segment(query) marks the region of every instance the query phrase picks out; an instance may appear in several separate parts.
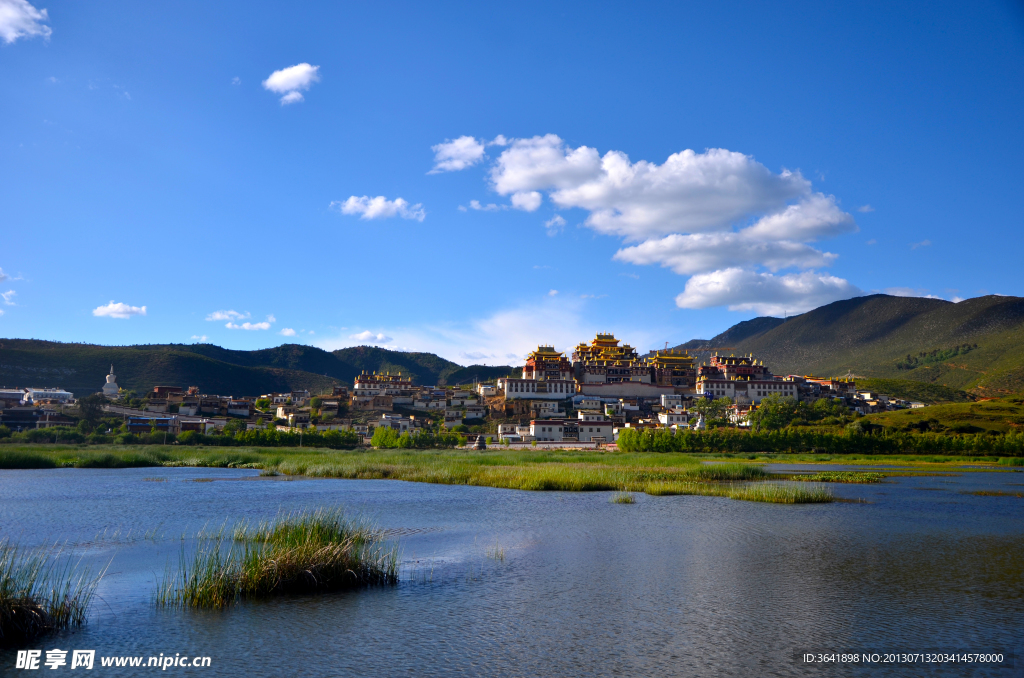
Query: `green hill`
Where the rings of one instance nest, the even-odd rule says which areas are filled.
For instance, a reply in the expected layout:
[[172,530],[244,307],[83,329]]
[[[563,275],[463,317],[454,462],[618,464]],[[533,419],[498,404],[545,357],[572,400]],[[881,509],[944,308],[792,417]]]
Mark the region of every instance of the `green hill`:
[[59,386],[79,395],[95,392],[101,387],[109,367],[113,363],[120,387],[144,393],[156,385],[199,386],[202,392],[236,395],[256,395],[269,392],[299,389],[321,392],[337,385],[352,385],[355,376],[364,371],[399,372],[424,385],[469,383],[514,373],[512,367],[462,366],[429,353],[407,353],[366,346],[348,348],[330,352],[314,347],[292,344],[254,351],[235,351],[208,344],[178,345],[143,345],[119,347],[3,338],[0,342],[0,386]]
[[778,374],[798,373],[837,377],[851,373],[860,377],[924,383],[991,396],[1024,390],[1024,298],[989,295],[955,303],[934,299],[872,295],[836,302],[785,320],[776,318],[759,318],[741,323],[702,345],[720,347],[730,346],[735,354],[752,353]]

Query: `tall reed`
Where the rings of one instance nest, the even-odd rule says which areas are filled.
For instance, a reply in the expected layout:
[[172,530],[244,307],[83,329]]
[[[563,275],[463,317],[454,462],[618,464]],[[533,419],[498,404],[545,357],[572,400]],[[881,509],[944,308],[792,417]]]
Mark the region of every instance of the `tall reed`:
[[85,621],[87,611],[102,573],[95,577],[61,552],[25,550],[5,540],[0,542],[0,647],[24,643],[49,632],[82,625]]
[[340,508],[327,508],[287,515],[272,521],[254,524],[238,523],[229,537],[224,530],[212,535],[200,534],[190,554],[183,544],[177,575],[168,573],[158,587],[157,604],[197,608],[223,607],[244,599],[292,593],[335,590],[372,585],[391,585],[397,583],[397,548],[385,542],[383,533],[364,524],[346,520]]

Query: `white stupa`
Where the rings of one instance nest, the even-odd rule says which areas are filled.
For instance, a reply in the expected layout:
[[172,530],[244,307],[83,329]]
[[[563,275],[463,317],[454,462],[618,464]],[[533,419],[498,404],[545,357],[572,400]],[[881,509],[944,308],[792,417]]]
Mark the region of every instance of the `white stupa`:
[[119,388],[116,382],[116,377],[114,373],[113,365],[111,365],[110,373],[106,377],[106,383],[103,385],[102,390],[103,395],[112,398],[117,398],[119,394]]

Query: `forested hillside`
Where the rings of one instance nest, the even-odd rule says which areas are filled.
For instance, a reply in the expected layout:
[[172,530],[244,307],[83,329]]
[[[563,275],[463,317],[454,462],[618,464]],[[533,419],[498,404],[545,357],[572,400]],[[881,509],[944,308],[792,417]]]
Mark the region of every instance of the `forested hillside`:
[[363,370],[401,372],[418,384],[460,384],[515,373],[512,367],[462,366],[429,353],[408,353],[366,346],[342,349],[332,352],[314,347],[292,344],[255,351],[235,351],[208,344],[178,345],[145,345],[118,347],[3,338],[0,342],[0,386],[60,386],[78,395],[85,395],[99,390],[112,363],[120,386],[141,393],[156,385],[199,386],[202,392],[232,395],[250,395],[303,388],[315,392],[328,390],[335,385],[352,385],[355,376]]
[[[778,374],[796,373],[838,377],[850,373],[865,377],[929,383],[989,396],[1024,390],[1024,298],[989,295],[954,303],[937,299],[873,295],[836,302],[789,319],[759,318],[741,323],[706,342],[689,341],[680,347],[698,351],[701,346],[728,347],[734,353],[753,353]],[[698,354],[705,359],[708,352]]]

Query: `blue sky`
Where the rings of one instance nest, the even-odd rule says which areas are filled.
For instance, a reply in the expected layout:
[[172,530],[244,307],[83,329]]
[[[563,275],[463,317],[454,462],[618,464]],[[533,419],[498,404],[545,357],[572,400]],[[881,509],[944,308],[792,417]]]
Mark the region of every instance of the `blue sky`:
[[0,336],[120,344],[206,341],[242,350],[296,341],[331,348],[364,343],[435,352],[460,363],[514,364],[539,341],[565,348],[607,330],[642,349],[709,336],[752,316],[801,312],[836,299],[877,291],[957,299],[990,293],[1024,295],[1019,259],[1024,243],[1019,202],[1024,186],[1024,13],[1018,3],[530,3],[151,3],[0,0]]

